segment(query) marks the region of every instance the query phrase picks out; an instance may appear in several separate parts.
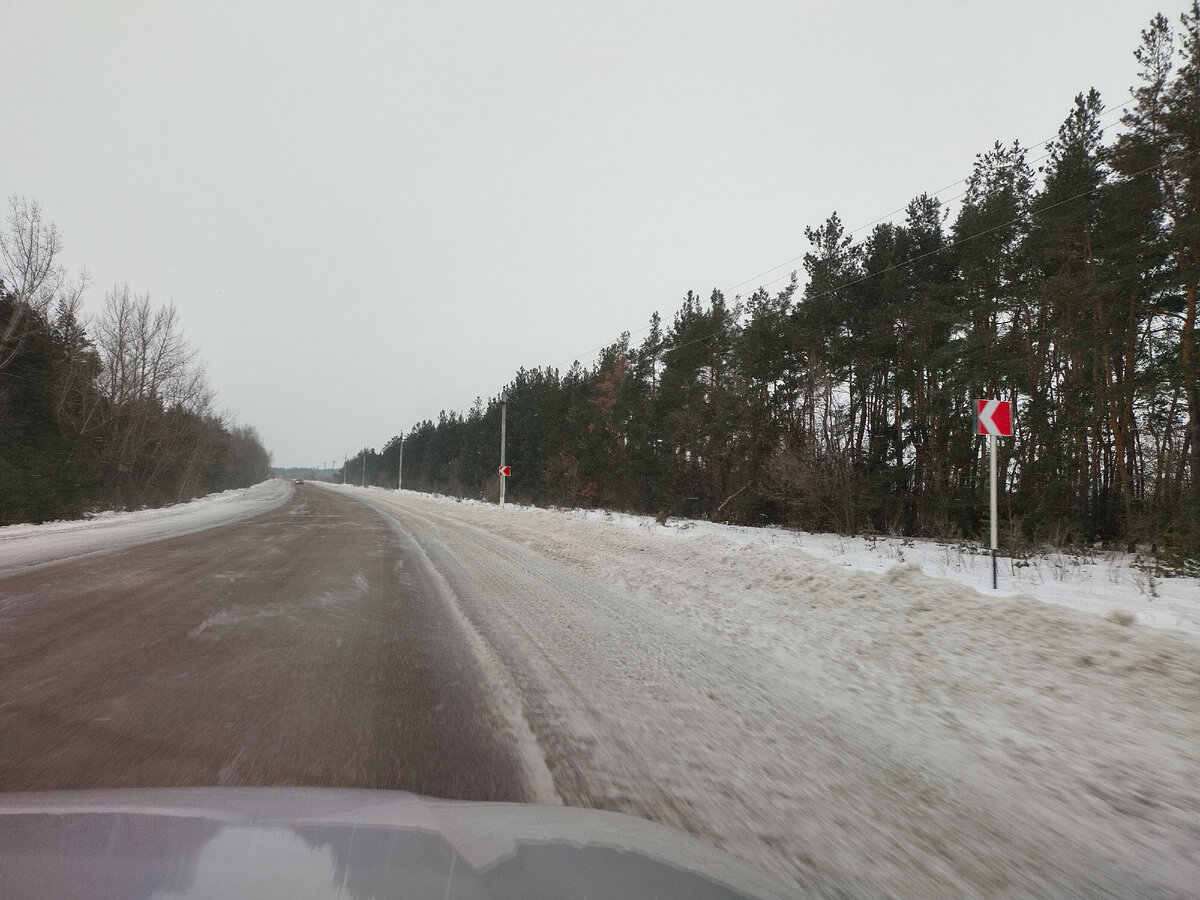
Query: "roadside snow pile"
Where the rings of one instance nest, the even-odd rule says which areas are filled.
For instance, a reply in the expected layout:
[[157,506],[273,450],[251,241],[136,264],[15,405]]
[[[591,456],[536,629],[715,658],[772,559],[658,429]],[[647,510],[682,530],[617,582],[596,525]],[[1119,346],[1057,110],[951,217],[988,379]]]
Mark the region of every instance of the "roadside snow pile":
[[281,505],[292,496],[293,489],[290,483],[274,478],[249,488],[226,491],[168,507],[119,513],[105,512],[88,519],[63,521],[32,525],[25,524],[0,527],[0,574],[49,562],[59,562],[93,553],[109,551],[148,541],[174,537],[229,523],[268,511]]
[[[999,556],[999,589],[993,592],[990,550],[967,543],[874,536],[854,537],[793,531],[775,527],[749,527],[675,518],[660,526],[652,517],[596,510],[555,509],[556,514],[587,521],[604,522],[651,533],[686,538],[714,536],[733,543],[778,548],[793,548],[846,569],[882,573],[901,563],[915,563],[925,575],[946,579],[995,597],[1027,597],[1111,618],[1130,616],[1136,624],[1200,633],[1200,577],[1158,577],[1153,567],[1134,554],[1112,551],[1089,553],[1053,551],[1018,558]],[[490,508],[491,503],[405,492],[405,496],[421,497]],[[508,514],[519,515],[535,508],[509,505]]]
[[1028,597],[1103,616],[1128,613],[1137,624],[1178,629],[1200,635],[1200,577],[1159,577],[1151,566],[1134,554],[1109,551],[1088,554],[1056,550],[1017,559],[1001,554],[998,563],[999,591],[992,591],[991,551],[968,543],[872,536],[856,537],[791,531],[772,527],[754,528],[691,520],[671,520],[663,527],[649,517],[589,510],[569,510],[564,514],[593,521],[610,521],[621,526],[686,537],[713,535],[735,543],[804,550],[806,554],[848,569],[882,573],[901,563],[915,563],[923,573],[973,588],[989,596]]
[[[564,802],[629,812],[689,830],[820,896],[958,897],[1005,896],[1196,897],[1200,866],[1200,638],[1171,630],[1133,627],[1019,596],[986,595],[947,578],[921,574],[929,548],[903,547],[905,558],[887,565],[859,540],[826,561],[808,554],[824,541],[800,534],[800,548],[783,533],[754,534],[686,523],[668,529],[635,517],[492,506],[393,491],[356,493],[414,537],[488,647],[504,664]],[[1098,578],[1086,590],[1116,595]]]

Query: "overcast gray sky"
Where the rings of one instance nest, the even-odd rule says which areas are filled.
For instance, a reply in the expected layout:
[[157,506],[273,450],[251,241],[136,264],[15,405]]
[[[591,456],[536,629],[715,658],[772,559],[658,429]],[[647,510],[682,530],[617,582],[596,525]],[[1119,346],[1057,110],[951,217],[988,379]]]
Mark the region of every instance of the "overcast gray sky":
[[1035,145],[1056,132],[1077,93],[1095,85],[1115,118],[1136,76],[1132,52],[1154,12],[1177,21],[1185,0],[1082,0],[787,2],[524,2],[221,2],[0,0],[0,194],[36,198],[64,237],[66,265],[92,277],[87,305],[94,311],[117,282],[175,306],[224,409],[259,429],[277,465],[316,465],[385,441],[424,418],[495,395],[519,367],[592,362],[594,349],[644,325],[656,308],[668,322],[688,289],[746,294],[797,265],[742,283],[806,251],[803,230],[836,210],[852,230],[891,213],[917,194],[953,186],[996,139]]

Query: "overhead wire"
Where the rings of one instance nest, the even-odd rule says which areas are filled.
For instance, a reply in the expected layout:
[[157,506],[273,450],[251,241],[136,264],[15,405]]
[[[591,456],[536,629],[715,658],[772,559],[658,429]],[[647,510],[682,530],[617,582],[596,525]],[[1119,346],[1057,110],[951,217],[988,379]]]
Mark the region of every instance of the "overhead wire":
[[[979,238],[1021,222],[1023,217],[1017,216],[1007,221],[948,243],[934,249],[898,262],[872,273],[863,275],[810,296],[806,299],[817,299],[829,296],[850,287],[962,245]],[[1098,191],[1106,185],[1101,184],[1060,201],[1031,210],[1029,216],[1038,215],[1083,198]],[[687,346],[707,340],[721,333],[718,331],[674,346]],[[1128,178],[1136,178],[1157,168],[1157,164],[1153,164],[1131,174]],[[1200,154],[1200,147],[1184,154],[1182,160]],[[775,282],[767,282],[764,287]],[[783,279],[777,277],[776,282]]]
[[[809,300],[829,296],[845,289],[963,245],[969,242],[1021,222],[1024,216],[1017,216],[1012,219],[940,246],[932,250],[899,261],[878,271],[863,275],[809,296]],[[1105,185],[1101,184],[1067,198],[1029,211],[1030,216],[1039,215],[1088,196],[1102,189]],[[709,340],[721,334],[721,331],[715,331],[688,341],[672,344],[672,349],[690,346]],[[1130,178],[1136,178],[1158,167],[1153,164],[1126,176]],[[558,388],[548,388],[541,391],[522,395],[522,399],[530,399],[550,392]],[[786,278],[791,278],[790,274],[762,284],[761,289]],[[1200,147],[1184,154],[1183,159],[1200,154]],[[648,326],[637,332],[622,332],[623,337],[649,330]],[[613,341],[590,352],[597,352],[612,346]],[[580,362],[577,356],[571,364]]]
[[[956,247],[1022,221],[1020,216],[1011,220],[943,245],[935,249],[898,262],[880,271],[859,277],[811,296],[807,299],[821,298]],[[636,330],[626,330],[614,339],[555,364],[548,364],[544,369],[558,371],[561,367],[571,366],[612,346],[619,341],[648,332],[652,326],[648,325]],[[765,276],[804,259],[806,252],[733,285],[721,292],[727,295]],[[938,199],[942,203],[952,203],[966,196],[967,190],[949,198],[943,199],[939,195],[969,182],[969,175],[926,195]],[[876,218],[846,233],[849,237],[887,220],[907,210],[908,204]],[[1044,212],[1079,199],[1100,189],[1101,185],[1046,207],[1031,211],[1031,214]],[[1110,124],[1116,117],[1124,115],[1125,109],[1123,104],[1110,109],[1100,117],[1100,125]],[[683,347],[709,340],[722,332],[717,331],[673,346]],[[793,270],[766,282],[758,282],[758,288],[763,289],[793,276]],[[1057,133],[1025,148],[1027,152],[1046,146],[1059,137]],[[550,392],[558,388],[548,388],[544,390],[522,395],[522,399],[530,399]],[[1048,152],[1026,163],[1032,166],[1050,159]],[[1128,177],[1136,177],[1155,167],[1150,166]]]
[[[724,293],[730,293],[782,268],[803,260],[805,254],[801,254],[729,287]],[[852,236],[882,222],[887,221],[907,210],[907,204],[872,220],[848,232],[847,236]],[[927,195],[940,199],[940,195],[969,181],[970,176],[966,176]],[[1101,121],[1125,114],[1123,107],[1114,107],[1101,117]],[[1058,137],[1058,133],[1026,148],[1029,152],[1045,146]],[[1051,153],[1047,153],[1027,162],[1031,165],[1035,165],[1049,158]],[[960,199],[966,195],[965,191],[940,202],[947,203]]]

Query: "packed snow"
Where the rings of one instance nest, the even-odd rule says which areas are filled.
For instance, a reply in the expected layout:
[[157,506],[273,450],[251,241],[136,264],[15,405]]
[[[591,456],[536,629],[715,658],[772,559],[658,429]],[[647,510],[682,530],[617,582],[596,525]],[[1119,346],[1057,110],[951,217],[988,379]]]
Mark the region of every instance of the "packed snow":
[[[995,897],[1197,897],[1200,884],[1200,582],[1155,577],[1126,557],[1049,555],[1002,565],[1000,591],[991,591],[991,560],[971,549],[928,542],[837,537],[611,514],[494,505],[402,492],[311,485],[302,490],[336,489],[369,504],[406,536],[400,565],[428,566],[490,675],[542,801],[621,810],[685,829],[818,896]],[[0,571],[10,565],[10,547],[38,561],[39,532],[62,553],[94,552],[93,524],[0,530]],[[206,502],[214,518],[283,502],[292,487],[278,483]],[[143,531],[131,524],[125,538],[196,526],[180,508]]]
[[[562,801],[629,812],[690,831],[817,895],[937,897],[1052,896],[1197,896],[1200,873],[1200,637],[1177,629],[1123,625],[1096,612],[1170,605],[1170,612],[1141,620],[1194,627],[1199,604],[1195,580],[1156,585],[1157,597],[1147,597],[1135,577],[1084,568],[993,594],[959,582],[991,578],[989,558],[974,571],[954,553],[937,566],[938,546],[895,543],[896,551],[846,539],[680,523],[663,527],[648,518],[489,505],[415,494],[349,489],[414,538],[485,647],[492,668],[523,716],[515,731],[532,730]],[[1073,597],[1073,586],[1089,612],[1056,605]]]

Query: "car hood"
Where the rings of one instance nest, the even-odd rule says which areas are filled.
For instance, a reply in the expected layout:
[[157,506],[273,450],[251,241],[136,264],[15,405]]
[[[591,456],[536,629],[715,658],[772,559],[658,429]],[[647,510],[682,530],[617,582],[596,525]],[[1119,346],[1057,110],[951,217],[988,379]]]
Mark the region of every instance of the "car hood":
[[622,814],[572,808],[436,800],[393,791],[293,788],[173,788],[0,794],[0,894],[6,898],[226,898],[425,898],[474,900],[556,898],[772,898],[795,895],[714,848],[668,828]]

